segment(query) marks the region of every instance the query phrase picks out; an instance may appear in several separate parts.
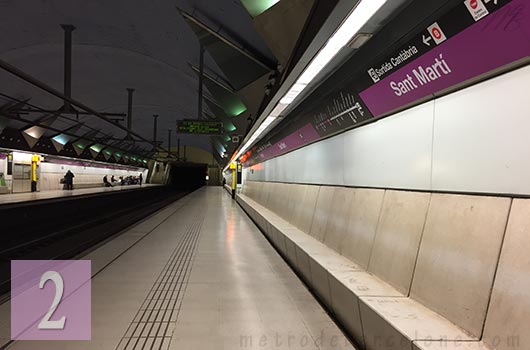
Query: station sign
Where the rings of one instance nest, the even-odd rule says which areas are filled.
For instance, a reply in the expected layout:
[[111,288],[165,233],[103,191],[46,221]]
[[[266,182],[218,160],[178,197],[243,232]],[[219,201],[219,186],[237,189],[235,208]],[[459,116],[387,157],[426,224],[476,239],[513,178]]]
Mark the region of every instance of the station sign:
[[194,120],[177,120],[177,133],[184,134],[209,135],[220,135],[224,133],[223,123],[214,121]]
[[[410,56],[403,62],[391,58],[389,63],[384,63],[368,70],[368,74],[373,81],[372,85],[360,93],[361,98],[374,116],[380,116],[409,105],[496,69],[524,58],[530,55],[530,6],[526,0],[501,1],[489,1],[489,9],[482,0],[468,0],[427,28],[425,32],[420,34],[422,43],[419,50],[416,44],[411,43],[417,53]],[[419,41],[419,37],[414,40]]]

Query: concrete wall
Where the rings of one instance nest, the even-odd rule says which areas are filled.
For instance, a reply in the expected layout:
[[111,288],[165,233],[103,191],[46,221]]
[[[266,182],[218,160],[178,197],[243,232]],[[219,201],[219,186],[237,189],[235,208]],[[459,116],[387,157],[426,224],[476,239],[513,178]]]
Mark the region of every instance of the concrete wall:
[[392,350],[403,349],[426,350],[430,349],[503,350],[530,348],[530,336],[526,330],[530,325],[530,296],[527,292],[530,282],[526,272],[530,262],[528,251],[530,244],[530,199],[477,195],[469,195],[295,184],[248,181],[237,200],[265,234],[362,349]]
[[60,181],[68,170],[72,171],[75,176],[74,181],[74,185],[88,184],[103,184],[103,176],[108,175],[109,182],[113,174],[117,181],[120,176],[139,176],[141,172],[145,180],[148,170],[139,168],[137,169],[114,169],[92,166],[83,167],[85,166],[68,165],[49,163],[41,163],[40,166],[39,191],[57,190],[62,189],[63,186]]
[[[180,146],[180,158],[184,159],[184,155],[186,155],[186,161],[195,163],[204,164],[211,164],[215,163],[212,153],[207,151],[200,148],[188,146]],[[171,153],[176,156],[178,152],[178,147],[171,147]]]
[[4,177],[4,179],[7,173],[7,163],[6,159],[0,159],[0,173],[3,173]]
[[2,184],[0,184],[0,194],[4,194],[8,192],[8,189],[10,184],[10,180],[6,178],[8,177],[6,176],[7,172],[7,163],[6,159],[0,159],[0,173],[4,174],[3,175],[4,180],[6,184],[6,186],[2,186]]
[[150,169],[148,177],[146,177],[148,182],[154,184],[164,184],[166,183],[169,176],[170,170],[170,166],[166,166],[165,164],[160,162],[152,161],[149,165]]
[[382,350],[409,349],[525,349],[530,347],[530,337],[526,331],[530,324],[527,269],[529,265],[530,199],[518,198],[530,195],[530,106],[528,90],[530,83],[530,65],[498,77],[265,162],[244,170],[245,184],[238,199],[240,203],[276,247],[362,348]]
[[208,173],[209,179],[207,182],[208,186],[218,186],[222,184],[221,169],[217,167],[209,167],[208,169]]
[[[75,176],[74,181],[74,185],[95,186],[103,183],[103,176],[108,175],[109,181],[113,174],[117,180],[121,176],[138,176],[141,172],[145,179],[147,175],[147,169],[114,165],[115,169],[108,168],[111,165],[106,165],[94,163],[88,166],[52,163],[53,162],[40,162],[37,172],[39,178],[37,187],[39,191],[61,190],[63,186],[60,181],[68,170],[72,171]],[[15,192],[29,192],[31,189],[31,180],[13,180],[13,175],[7,175],[7,161],[4,159],[0,159],[0,173],[3,173],[6,181],[6,188],[0,190],[0,194]],[[15,151],[13,154],[13,165],[20,164],[30,165],[32,153],[20,152]]]
[[528,87],[530,83],[530,65],[514,71],[359,128],[350,131],[265,162],[250,169],[245,169],[245,179],[264,181],[401,189],[530,195],[530,150],[528,138],[530,127],[530,104],[528,98]]

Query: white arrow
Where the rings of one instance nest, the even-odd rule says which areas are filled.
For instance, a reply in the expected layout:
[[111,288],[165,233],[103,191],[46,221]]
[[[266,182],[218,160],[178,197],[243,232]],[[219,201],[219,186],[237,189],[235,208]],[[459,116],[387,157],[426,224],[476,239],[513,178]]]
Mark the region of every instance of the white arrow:
[[423,35],[423,42],[425,45],[430,46],[430,41],[433,39],[429,36],[427,36]]

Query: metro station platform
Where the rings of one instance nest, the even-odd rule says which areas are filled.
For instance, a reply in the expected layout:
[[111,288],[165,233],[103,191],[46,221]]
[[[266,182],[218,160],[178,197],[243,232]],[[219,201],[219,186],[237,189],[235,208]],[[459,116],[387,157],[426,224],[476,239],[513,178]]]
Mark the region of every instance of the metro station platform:
[[10,342],[9,319],[9,302],[0,305],[0,349],[37,349],[41,350],[102,349],[231,349],[355,349],[323,308],[249,218],[220,186],[200,189],[164,208],[82,258],[92,260],[92,336],[90,341],[22,341]]
[[131,190],[150,187],[160,186],[161,185],[143,184],[142,186],[138,185],[131,185],[123,186],[117,185],[113,187],[103,187],[68,190],[45,191],[41,192],[15,193],[13,194],[6,194],[0,195],[0,205],[25,202],[63,198],[67,198],[105,193]]

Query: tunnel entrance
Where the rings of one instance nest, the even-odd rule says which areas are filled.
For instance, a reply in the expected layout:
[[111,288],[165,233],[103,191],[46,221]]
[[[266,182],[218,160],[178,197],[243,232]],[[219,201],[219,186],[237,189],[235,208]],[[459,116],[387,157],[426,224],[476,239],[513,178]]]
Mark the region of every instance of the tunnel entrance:
[[203,186],[207,185],[208,166],[205,164],[174,164],[171,168],[170,181],[170,185],[180,190],[192,191],[197,189]]

